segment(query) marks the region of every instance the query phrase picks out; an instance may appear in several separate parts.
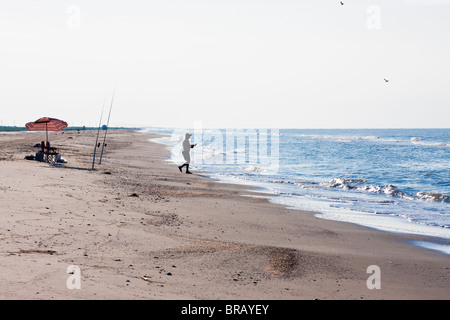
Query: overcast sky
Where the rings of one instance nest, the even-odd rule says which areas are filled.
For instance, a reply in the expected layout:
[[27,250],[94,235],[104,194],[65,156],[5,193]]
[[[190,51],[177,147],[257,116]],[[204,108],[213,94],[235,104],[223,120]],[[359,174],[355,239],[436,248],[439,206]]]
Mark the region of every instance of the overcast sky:
[[344,6],[333,0],[131,0],[124,1],[100,0],[18,0],[12,1],[0,0],[0,124],[21,126],[42,116],[49,116],[66,120],[71,125],[97,126],[106,96],[105,120],[114,86],[116,90],[110,125],[177,127],[192,127],[195,121],[202,121],[204,127],[299,128],[375,128],[450,127],[450,0],[343,0]]

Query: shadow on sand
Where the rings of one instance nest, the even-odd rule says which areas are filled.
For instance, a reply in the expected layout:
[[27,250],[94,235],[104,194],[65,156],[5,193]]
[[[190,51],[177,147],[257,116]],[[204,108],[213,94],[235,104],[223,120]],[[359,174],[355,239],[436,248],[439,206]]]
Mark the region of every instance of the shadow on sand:
[[69,166],[62,164],[50,164],[50,167],[52,167],[66,169],[74,170],[89,171],[96,171],[95,169],[93,170],[91,168],[87,168],[77,167]]

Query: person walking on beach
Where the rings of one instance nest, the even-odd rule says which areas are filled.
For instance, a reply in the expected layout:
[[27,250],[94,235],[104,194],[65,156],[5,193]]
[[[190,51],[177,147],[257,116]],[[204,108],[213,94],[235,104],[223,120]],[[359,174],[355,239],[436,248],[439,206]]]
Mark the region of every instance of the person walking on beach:
[[182,153],[185,160],[185,162],[183,165],[179,166],[178,167],[181,173],[183,167],[186,166],[186,172],[187,174],[191,174],[190,170],[189,172],[190,156],[190,149],[195,147],[198,144],[191,144],[189,138],[190,140],[191,135],[190,133],[186,133],[185,138],[182,143],[182,149],[183,149]]

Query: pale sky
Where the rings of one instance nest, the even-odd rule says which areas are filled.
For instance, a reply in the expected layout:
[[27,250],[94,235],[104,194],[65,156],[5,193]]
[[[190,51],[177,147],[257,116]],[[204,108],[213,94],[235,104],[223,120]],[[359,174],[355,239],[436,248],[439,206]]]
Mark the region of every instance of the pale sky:
[[107,0],[18,0],[12,1],[0,0],[0,125],[22,125],[43,116],[60,118],[72,125],[97,126],[105,96],[107,100],[104,118],[105,123],[114,85],[116,90],[110,125],[130,126],[193,127],[195,121],[202,121],[204,127],[285,128],[397,128],[450,127],[450,0],[343,0],[344,6],[333,0]]

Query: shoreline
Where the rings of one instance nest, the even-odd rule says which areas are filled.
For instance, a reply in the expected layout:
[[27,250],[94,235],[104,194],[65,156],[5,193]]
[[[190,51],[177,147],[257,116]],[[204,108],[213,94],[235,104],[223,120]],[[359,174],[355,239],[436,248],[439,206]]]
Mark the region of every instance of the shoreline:
[[[103,164],[90,172],[92,147],[96,132],[69,133],[53,135],[50,140],[59,147],[69,163],[55,166],[22,159],[42,136],[38,134],[0,136],[0,145],[5,151],[0,162],[0,189],[3,206],[0,212],[1,261],[0,270],[3,279],[0,289],[2,299],[265,299],[283,300],[340,299],[450,299],[449,259],[446,255],[410,245],[407,241],[425,239],[420,236],[401,236],[347,223],[316,218],[313,212],[290,209],[267,200],[249,196],[248,187],[217,182],[206,176],[181,174],[176,167],[164,160],[169,153],[163,145],[148,140],[156,135],[134,131],[130,132],[112,130],[108,135],[108,143]],[[66,268],[72,265],[79,266],[81,271],[81,289],[68,290]],[[381,289],[369,290],[366,284],[369,275],[366,268],[375,264],[381,269]]]
[[[450,257],[450,240],[436,232],[435,227],[424,225],[415,225],[403,220],[401,217],[393,216],[383,217],[384,223],[379,222],[380,217],[374,218],[363,217],[367,220],[362,222],[359,216],[359,222],[348,218],[344,219],[333,218],[334,214],[316,211],[312,211],[316,217],[327,220],[347,223],[368,228],[374,230],[407,236],[420,236],[425,238],[422,240],[413,240],[409,241],[411,245],[431,250]],[[195,169],[202,172],[210,178],[220,183],[230,184],[234,185],[247,187],[249,191],[255,192],[255,197],[265,197],[270,203],[281,205],[289,209],[301,211],[311,211],[299,207],[291,206],[278,199],[280,195],[270,191],[268,186],[262,185],[256,181],[238,179],[238,177],[222,177],[220,174],[206,171],[199,169]],[[163,142],[158,141],[160,138],[149,139],[150,142],[160,144],[166,148],[172,154],[171,146]],[[169,156],[165,161],[175,164],[174,160]],[[429,234],[433,232],[426,233],[429,228],[437,235]],[[155,133],[164,137],[164,134]]]

